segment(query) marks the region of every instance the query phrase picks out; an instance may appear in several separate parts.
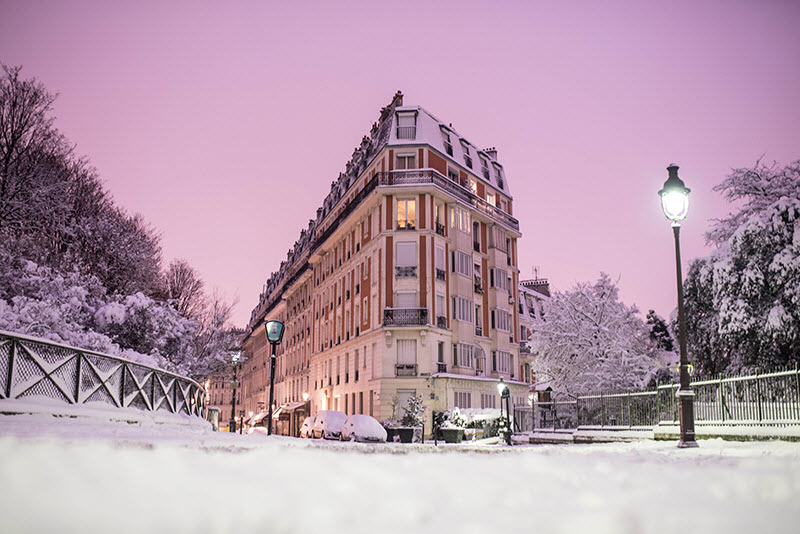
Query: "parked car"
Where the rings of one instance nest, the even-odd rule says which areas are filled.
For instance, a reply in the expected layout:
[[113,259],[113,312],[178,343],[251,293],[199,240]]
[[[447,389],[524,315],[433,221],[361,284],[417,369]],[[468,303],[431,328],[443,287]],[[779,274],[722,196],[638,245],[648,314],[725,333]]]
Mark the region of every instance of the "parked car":
[[245,431],[248,435],[253,434],[261,434],[266,435],[267,433],[267,428],[262,426],[256,426],[249,428]]
[[348,416],[342,412],[331,410],[322,410],[316,414],[312,430],[312,437],[316,438],[333,439],[339,439],[341,430]]
[[361,442],[385,442],[387,438],[387,431],[374,417],[367,415],[355,414],[348,417],[341,429],[341,434],[340,439],[343,441],[349,441],[353,440]]
[[300,438],[308,438],[312,437],[312,431],[315,417],[311,416],[306,418],[301,426],[300,433]]

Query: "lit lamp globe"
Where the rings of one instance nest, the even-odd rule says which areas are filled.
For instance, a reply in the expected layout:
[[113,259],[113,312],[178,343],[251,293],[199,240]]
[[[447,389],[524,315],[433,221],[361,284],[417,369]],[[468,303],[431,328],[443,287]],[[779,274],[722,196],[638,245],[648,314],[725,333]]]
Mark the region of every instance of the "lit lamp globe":
[[268,321],[265,326],[268,340],[272,345],[280,344],[284,331],[284,324],[279,321]]
[[678,176],[678,166],[673,164],[667,167],[668,173],[668,179],[659,193],[661,200],[662,209],[667,219],[677,223],[685,218],[688,212],[690,190]]

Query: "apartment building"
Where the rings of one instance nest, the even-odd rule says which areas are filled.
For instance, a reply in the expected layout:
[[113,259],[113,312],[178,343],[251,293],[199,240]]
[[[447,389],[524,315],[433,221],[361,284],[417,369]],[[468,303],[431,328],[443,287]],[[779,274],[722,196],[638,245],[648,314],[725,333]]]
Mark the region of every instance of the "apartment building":
[[502,377],[516,398],[527,398],[529,384],[521,374],[525,361],[520,359],[517,246],[521,236],[506,175],[495,149],[480,149],[457,131],[421,107],[403,105],[403,95],[398,92],[357,148],[321,205],[277,271],[270,276],[251,315],[243,348],[247,359],[242,379],[244,411],[256,411],[268,396],[270,346],[266,341],[264,321],[278,319],[287,325],[282,345],[278,346],[274,397],[279,418],[296,418],[329,409],[372,415],[379,420],[401,419],[407,398],[420,394],[428,410],[499,407],[497,384]]

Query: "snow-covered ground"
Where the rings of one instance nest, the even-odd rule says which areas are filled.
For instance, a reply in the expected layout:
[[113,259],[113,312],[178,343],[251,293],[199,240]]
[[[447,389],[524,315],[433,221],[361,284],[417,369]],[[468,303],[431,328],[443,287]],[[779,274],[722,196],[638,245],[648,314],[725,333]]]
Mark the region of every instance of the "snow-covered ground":
[[800,519],[800,443],[702,441],[700,449],[678,450],[672,442],[521,446],[483,445],[449,446],[386,444],[375,445],[208,432],[201,426],[159,425],[145,419],[135,423],[99,423],[94,419],[27,415],[0,416],[0,532],[268,532],[272,533],[339,532],[590,532],[594,533],[685,532],[797,532]]

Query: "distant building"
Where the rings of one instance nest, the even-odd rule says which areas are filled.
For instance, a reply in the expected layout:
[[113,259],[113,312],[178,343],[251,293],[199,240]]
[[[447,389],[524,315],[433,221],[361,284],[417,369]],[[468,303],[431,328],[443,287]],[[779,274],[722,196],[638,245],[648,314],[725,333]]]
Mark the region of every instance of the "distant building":
[[535,357],[531,350],[529,342],[535,328],[534,321],[543,319],[543,301],[550,299],[549,283],[547,279],[541,278],[521,281],[518,288],[519,292],[520,336],[520,352],[524,366],[521,371],[521,375],[525,381],[533,384],[535,379],[531,372],[531,365]]
[[248,359],[243,370],[243,411],[257,411],[268,396],[270,348],[265,336],[264,321],[274,319],[285,322],[286,332],[277,352],[274,407],[293,435],[303,417],[323,409],[368,414],[380,420],[402,418],[404,405],[412,395],[421,395],[428,410],[499,407],[497,383],[503,377],[515,399],[526,399],[529,388],[520,356],[517,246],[521,236],[505,171],[493,149],[480,150],[452,127],[419,106],[403,106],[403,95],[398,93],[354,152],[344,171],[331,185],[330,192],[279,268],[267,281],[252,314],[243,348]]

